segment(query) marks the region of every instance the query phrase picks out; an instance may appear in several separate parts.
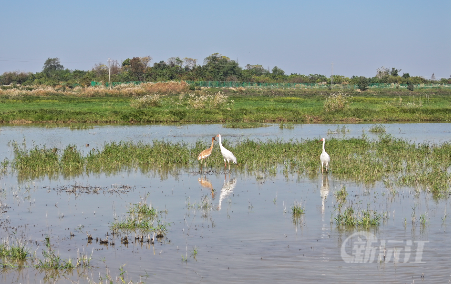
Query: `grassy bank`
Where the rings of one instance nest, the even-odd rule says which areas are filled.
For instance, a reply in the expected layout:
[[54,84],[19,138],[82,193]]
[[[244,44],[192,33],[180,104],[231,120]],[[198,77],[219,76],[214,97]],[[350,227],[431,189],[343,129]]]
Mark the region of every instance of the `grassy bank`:
[[119,86],[112,89],[96,87],[68,89],[64,88],[48,88],[38,89],[26,88],[0,90],[0,122],[16,124],[32,123],[208,123],[251,122],[291,122],[304,123],[327,122],[391,122],[395,121],[412,122],[430,121],[441,122],[451,122],[451,89],[420,89],[413,91],[402,89],[377,89],[361,92],[352,90],[345,93],[341,90],[305,89],[251,89],[239,88],[190,90],[188,85],[181,85],[181,83],[169,83],[177,86],[162,85],[158,86],[144,84],[137,86]]
[[[331,157],[331,172],[338,178],[369,184],[383,180],[387,188],[406,186],[429,191],[438,197],[448,196],[451,180],[449,169],[451,165],[451,143],[446,143],[439,145],[417,145],[382,133],[377,141],[370,140],[365,137],[342,140],[331,139],[326,142],[326,149]],[[97,174],[102,173],[113,174],[132,169],[143,172],[152,172],[164,179],[169,175],[177,175],[181,169],[190,170],[199,169],[197,155],[209,145],[199,142],[192,146],[162,141],[155,141],[151,144],[124,142],[106,144],[102,150],[93,149],[85,156],[73,146],[69,146],[65,149],[48,149],[44,146],[28,149],[20,145],[15,145],[15,158],[11,161],[6,160],[2,163],[6,168],[9,164],[17,173],[20,180],[25,180],[44,177],[56,178],[60,175],[71,177],[86,174]],[[232,169],[250,174],[260,171],[275,174],[281,170],[285,174],[315,176],[320,173],[320,163],[321,143],[315,140],[306,140],[285,142],[277,141],[259,142],[247,140],[232,146],[224,141],[225,146],[237,156],[238,164]],[[207,167],[217,171],[223,171],[223,159],[218,148],[214,148],[212,155],[207,160]]]

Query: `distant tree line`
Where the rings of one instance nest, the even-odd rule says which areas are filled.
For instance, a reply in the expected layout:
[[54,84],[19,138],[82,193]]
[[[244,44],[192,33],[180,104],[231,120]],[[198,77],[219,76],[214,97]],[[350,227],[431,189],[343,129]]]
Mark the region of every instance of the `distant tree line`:
[[15,71],[3,73],[0,77],[0,84],[5,85],[15,84],[28,85],[63,85],[72,86],[76,85],[89,86],[91,81],[114,82],[145,81],[151,82],[175,80],[196,81],[232,81],[266,83],[306,83],[335,84],[357,84],[363,89],[370,84],[377,83],[394,83],[411,85],[425,83],[434,83],[451,84],[451,78],[435,80],[434,74],[428,79],[418,76],[411,76],[407,73],[400,74],[402,69],[380,67],[376,72],[376,76],[369,78],[358,76],[347,77],[339,75],[328,76],[317,74],[304,75],[295,73],[287,75],[283,70],[276,66],[269,70],[260,65],[254,65],[248,64],[243,68],[239,66],[238,62],[218,53],[214,53],[204,59],[203,65],[197,64],[197,59],[172,57],[165,61],[156,62],[150,67],[151,56],[129,58],[121,62],[114,60],[110,61],[106,64],[98,63],[89,71],[65,69],[58,58],[48,58],[45,62],[41,72],[31,73]]

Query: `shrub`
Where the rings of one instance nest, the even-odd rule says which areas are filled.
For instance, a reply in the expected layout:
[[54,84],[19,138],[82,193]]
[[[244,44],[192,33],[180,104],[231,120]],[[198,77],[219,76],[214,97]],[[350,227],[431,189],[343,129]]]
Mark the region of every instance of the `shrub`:
[[361,91],[363,91],[367,90],[369,85],[369,81],[368,78],[364,77],[365,76],[360,76],[358,79],[357,85]]
[[155,107],[160,105],[160,95],[158,94],[155,94],[151,95],[147,95],[133,100],[130,104],[130,106],[136,109],[148,108],[149,107]]
[[349,107],[349,99],[348,101],[349,96],[341,93],[335,94],[336,93],[332,94],[327,98],[326,99],[324,105],[324,110],[327,112],[331,112],[336,111],[343,110]]
[[191,107],[195,109],[219,109],[227,107],[229,105],[233,104],[233,100],[232,99],[229,103],[228,96],[223,93],[219,91],[220,92],[214,93],[216,94],[199,93],[189,94],[188,97],[188,102]]

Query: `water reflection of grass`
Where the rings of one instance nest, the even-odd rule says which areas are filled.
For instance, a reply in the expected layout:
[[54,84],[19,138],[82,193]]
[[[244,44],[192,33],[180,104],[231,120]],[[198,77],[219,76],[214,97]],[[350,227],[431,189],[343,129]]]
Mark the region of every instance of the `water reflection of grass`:
[[223,124],[222,127],[227,128],[238,128],[242,129],[249,128],[256,128],[265,127],[269,126],[269,125],[259,122],[230,122]]
[[[331,172],[335,177],[369,184],[390,179],[395,186],[405,186],[421,188],[433,193],[437,197],[446,197],[450,184],[451,144],[447,142],[440,145],[416,144],[381,133],[375,141],[366,137],[345,139],[329,139],[326,145],[327,151],[331,157]],[[19,179],[39,178],[45,176],[52,178],[61,174],[69,177],[83,174],[98,173],[116,174],[124,170],[137,170],[143,172],[156,172],[164,178],[169,174],[176,174],[182,169],[188,170],[197,166],[197,154],[207,147],[207,142],[198,142],[191,146],[184,143],[176,143],[165,141],[154,141],[148,145],[142,142],[114,142],[106,144],[102,150],[93,149],[85,156],[74,146],[68,146],[63,150],[37,146],[28,150],[24,145],[14,144],[15,158],[11,161],[3,160],[3,165],[10,164],[14,170],[18,171]],[[227,139],[223,144],[238,157],[237,171],[252,173],[263,171],[276,173],[279,166],[283,166],[284,173],[315,176],[319,173],[319,156],[322,146],[315,140],[294,140],[286,142],[275,140],[263,142],[261,141],[245,140],[232,145]],[[220,171],[223,160],[219,149],[214,149],[207,163]]]

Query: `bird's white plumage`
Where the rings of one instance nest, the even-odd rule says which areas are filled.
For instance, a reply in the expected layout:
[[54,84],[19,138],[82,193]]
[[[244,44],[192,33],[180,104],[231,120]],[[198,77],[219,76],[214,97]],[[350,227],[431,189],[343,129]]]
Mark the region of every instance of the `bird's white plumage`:
[[321,166],[321,168],[323,173],[323,167],[327,168],[326,169],[326,173],[328,171],[329,161],[330,163],[330,158],[329,154],[325,151],[325,138],[322,138],[321,140],[323,143],[322,148],[322,152],[320,156]]
[[221,135],[219,134],[216,136],[219,138],[219,142],[221,153],[224,159],[225,164],[226,162],[229,163],[229,167],[230,165],[230,161],[231,161],[236,164],[237,164],[237,160],[233,153],[224,147],[223,146],[221,140]]

